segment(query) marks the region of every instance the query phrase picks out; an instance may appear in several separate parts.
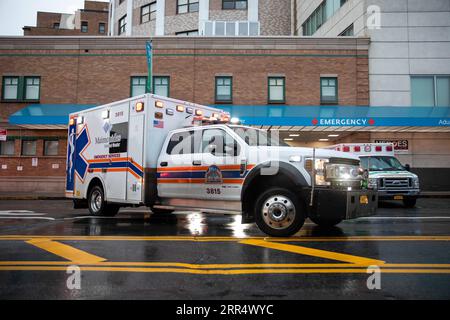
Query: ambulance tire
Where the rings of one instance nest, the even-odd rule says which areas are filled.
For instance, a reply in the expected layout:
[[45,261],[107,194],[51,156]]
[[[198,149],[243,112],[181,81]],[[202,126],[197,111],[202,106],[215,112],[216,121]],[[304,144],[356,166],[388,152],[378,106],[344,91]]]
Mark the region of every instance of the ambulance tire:
[[156,215],[165,215],[170,214],[174,212],[174,210],[167,209],[163,209],[151,207],[152,208],[150,208],[153,214]]
[[335,218],[337,219],[328,219],[320,218],[314,217],[316,218],[309,217],[312,222],[321,227],[328,228],[334,227],[335,226],[341,222],[342,222],[343,219]]
[[417,200],[417,198],[411,197],[405,197],[403,200],[404,207],[409,208],[414,208],[416,204]]
[[120,208],[120,206],[113,204],[108,204],[105,200],[103,188],[99,185],[95,185],[89,192],[88,201],[88,207],[91,214],[95,216],[113,216],[117,214]]
[[264,192],[256,199],[255,212],[254,211],[256,223],[263,232],[271,236],[278,237],[286,237],[294,235],[300,230],[304,223],[306,210],[305,205],[299,197],[287,189],[277,187],[273,187]]

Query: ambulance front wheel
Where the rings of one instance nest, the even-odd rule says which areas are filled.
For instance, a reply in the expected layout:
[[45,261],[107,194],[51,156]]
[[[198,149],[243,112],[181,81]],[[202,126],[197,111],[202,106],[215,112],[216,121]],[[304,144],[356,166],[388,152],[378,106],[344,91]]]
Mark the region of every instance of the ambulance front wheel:
[[90,190],[88,198],[88,207],[91,214],[95,216],[113,216],[117,214],[120,208],[118,205],[108,204],[105,200],[103,188],[97,185]]
[[305,222],[305,208],[304,204],[300,198],[289,190],[282,188],[274,187],[262,193],[257,199],[255,207],[255,217],[256,223],[261,230],[270,236],[285,237],[293,235],[299,231]]

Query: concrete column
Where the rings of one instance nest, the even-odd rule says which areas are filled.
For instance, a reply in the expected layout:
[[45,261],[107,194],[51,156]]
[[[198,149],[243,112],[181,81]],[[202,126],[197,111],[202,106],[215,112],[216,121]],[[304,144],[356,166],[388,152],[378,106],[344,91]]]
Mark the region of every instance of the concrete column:
[[259,21],[259,15],[258,11],[259,1],[257,0],[248,0],[248,21],[255,22]]
[[202,33],[204,22],[209,20],[209,0],[199,0],[199,24],[198,26],[199,34],[203,34]]
[[127,0],[127,8],[126,27],[126,36],[130,36],[132,35],[133,23],[132,25],[133,17],[133,0]]
[[110,10],[108,18],[109,34],[109,36],[114,36],[115,34],[114,30],[115,26],[115,21],[114,23],[115,17],[115,8],[116,10],[115,4],[115,0],[111,0],[110,3]]
[[164,36],[165,32],[165,0],[157,0],[156,7],[156,9],[155,36]]

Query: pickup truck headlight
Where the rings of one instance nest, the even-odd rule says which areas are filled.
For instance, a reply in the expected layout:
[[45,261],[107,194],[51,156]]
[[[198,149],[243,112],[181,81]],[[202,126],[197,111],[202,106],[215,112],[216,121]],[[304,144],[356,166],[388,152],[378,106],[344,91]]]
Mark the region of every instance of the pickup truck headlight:
[[378,179],[374,178],[369,178],[368,181],[368,188],[371,189],[375,190],[378,189]]
[[414,177],[412,181],[413,188],[418,189],[420,188],[419,178],[418,177]]

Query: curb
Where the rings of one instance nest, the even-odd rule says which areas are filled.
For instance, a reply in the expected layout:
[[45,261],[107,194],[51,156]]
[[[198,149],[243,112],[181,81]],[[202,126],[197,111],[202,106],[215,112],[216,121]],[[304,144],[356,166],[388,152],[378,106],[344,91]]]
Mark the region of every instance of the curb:
[[69,199],[63,196],[41,196],[35,195],[37,196],[29,195],[0,195],[0,200],[69,200]]

